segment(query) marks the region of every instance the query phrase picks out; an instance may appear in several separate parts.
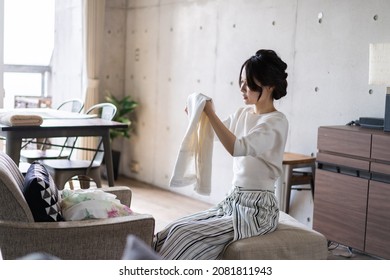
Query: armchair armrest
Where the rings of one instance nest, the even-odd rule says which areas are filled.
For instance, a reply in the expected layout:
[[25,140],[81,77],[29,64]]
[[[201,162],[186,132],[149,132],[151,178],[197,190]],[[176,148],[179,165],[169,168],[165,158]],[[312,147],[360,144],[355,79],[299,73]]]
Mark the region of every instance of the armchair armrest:
[[154,232],[155,222],[154,218],[150,215],[146,214],[135,214],[130,216],[103,219],[76,221],[35,223],[0,221],[0,247],[4,259],[15,259],[34,252],[41,252],[50,254],[61,259],[82,260],[92,259],[97,260],[109,259],[107,260],[121,259],[126,243],[126,239],[129,234],[134,234],[147,244],[151,244]]

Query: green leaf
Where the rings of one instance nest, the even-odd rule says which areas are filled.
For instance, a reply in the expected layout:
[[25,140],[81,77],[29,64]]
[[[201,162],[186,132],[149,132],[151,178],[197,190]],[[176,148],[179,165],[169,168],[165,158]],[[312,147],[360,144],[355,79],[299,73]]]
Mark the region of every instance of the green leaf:
[[131,95],[127,95],[120,99],[111,94],[109,91],[106,91],[106,101],[113,104],[117,107],[117,112],[112,120],[123,123],[128,124],[128,129],[110,129],[110,135],[111,141],[119,137],[130,138],[131,132],[133,129],[133,123],[131,119],[131,115],[139,105],[139,103],[132,99]]

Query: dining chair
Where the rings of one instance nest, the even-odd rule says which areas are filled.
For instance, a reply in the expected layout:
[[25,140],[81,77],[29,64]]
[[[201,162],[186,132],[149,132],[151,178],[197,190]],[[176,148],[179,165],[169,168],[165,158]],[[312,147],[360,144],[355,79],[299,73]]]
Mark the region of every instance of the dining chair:
[[[22,149],[20,153],[20,157],[22,162],[32,163],[37,160],[51,159],[66,158],[69,156],[71,150],[66,147],[68,146],[72,146],[75,139],[74,137],[70,138],[68,137],[60,144],[54,144],[55,140],[46,138],[40,141],[36,141],[41,147],[37,149]],[[83,110],[84,105],[83,101],[79,99],[69,99],[60,104],[56,109],[59,110],[71,112],[79,113]],[[27,144],[35,142],[30,140]]]
[[[101,189],[101,176],[100,169],[104,156],[104,152],[101,137],[97,137],[97,145],[95,149],[93,149],[93,155],[91,160],[79,159],[74,159],[72,156],[74,150],[92,150],[81,147],[77,147],[74,145],[70,154],[67,159],[50,159],[42,160],[41,162],[47,169],[53,178],[59,190],[64,189],[66,183],[75,177],[80,178],[87,179],[90,181],[94,181],[97,187]],[[99,103],[89,108],[86,112],[86,114],[96,114],[96,116],[106,120],[112,120],[115,115],[117,110],[116,106],[110,103]]]

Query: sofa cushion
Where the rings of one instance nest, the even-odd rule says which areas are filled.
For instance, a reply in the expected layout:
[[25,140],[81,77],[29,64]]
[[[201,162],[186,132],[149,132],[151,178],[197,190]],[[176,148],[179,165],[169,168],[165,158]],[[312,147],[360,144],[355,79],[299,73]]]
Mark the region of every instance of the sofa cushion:
[[35,222],[47,222],[62,221],[63,219],[60,208],[58,192],[57,188],[52,178],[46,168],[38,162],[33,162],[27,171],[23,186],[23,193],[33,215]]
[[328,252],[327,245],[327,239],[321,234],[303,224],[284,212],[280,212],[279,220],[279,224],[276,230],[267,234],[248,238],[235,241],[228,245],[223,254],[222,259],[271,260],[322,260],[327,259]]

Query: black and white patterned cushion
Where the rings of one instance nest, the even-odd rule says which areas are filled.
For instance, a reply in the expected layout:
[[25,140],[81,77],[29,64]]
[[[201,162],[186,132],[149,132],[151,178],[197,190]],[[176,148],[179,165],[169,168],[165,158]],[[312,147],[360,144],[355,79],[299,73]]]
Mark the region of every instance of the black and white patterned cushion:
[[61,221],[63,220],[59,200],[58,190],[52,178],[46,168],[38,162],[33,162],[29,168],[26,174],[23,186],[23,193],[33,215],[35,222],[48,222]]

